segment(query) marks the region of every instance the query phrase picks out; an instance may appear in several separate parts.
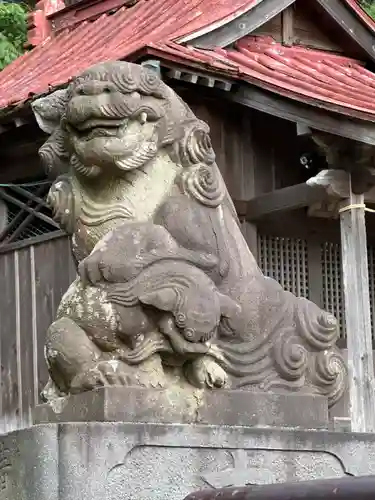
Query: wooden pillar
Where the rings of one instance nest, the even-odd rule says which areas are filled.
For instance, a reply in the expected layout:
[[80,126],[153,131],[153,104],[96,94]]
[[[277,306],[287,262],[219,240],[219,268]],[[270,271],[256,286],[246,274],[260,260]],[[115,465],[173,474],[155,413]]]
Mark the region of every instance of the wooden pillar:
[[375,432],[375,402],[373,356],[372,345],[372,330],[370,308],[368,265],[364,195],[354,195],[350,190],[350,196],[342,203],[340,213],[342,265],[345,307],[345,316],[347,335],[348,363],[349,371],[350,409],[352,432]]

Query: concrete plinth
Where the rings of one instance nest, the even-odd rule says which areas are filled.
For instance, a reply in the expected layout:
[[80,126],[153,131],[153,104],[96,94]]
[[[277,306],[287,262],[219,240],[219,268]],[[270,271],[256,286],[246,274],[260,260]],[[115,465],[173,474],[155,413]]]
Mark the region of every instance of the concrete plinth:
[[229,426],[153,424],[93,423],[68,423],[39,425],[32,428],[15,432],[0,438],[0,500],[183,500],[188,493],[203,488],[215,488],[233,485],[262,484],[283,481],[339,477],[345,474],[362,475],[375,474],[375,435],[360,435],[323,431],[279,430]]

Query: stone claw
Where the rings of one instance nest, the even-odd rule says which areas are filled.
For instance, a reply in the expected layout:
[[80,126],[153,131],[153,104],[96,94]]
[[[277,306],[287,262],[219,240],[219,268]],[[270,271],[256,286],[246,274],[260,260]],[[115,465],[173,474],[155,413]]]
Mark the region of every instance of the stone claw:
[[127,386],[132,385],[129,375],[127,374],[121,369],[124,364],[119,361],[109,360],[111,361],[104,361],[100,362],[95,366],[87,371],[76,376],[71,383],[71,394],[92,390],[99,387],[110,386]]
[[42,391],[40,395],[41,396],[41,400],[46,403],[57,399],[65,395],[60,391],[56,385],[50,377],[46,385]]
[[189,363],[187,367],[187,372],[186,374],[189,381],[195,386],[200,388],[207,387],[211,389],[220,388],[225,388],[228,384],[228,375],[217,363],[208,356],[203,356]]

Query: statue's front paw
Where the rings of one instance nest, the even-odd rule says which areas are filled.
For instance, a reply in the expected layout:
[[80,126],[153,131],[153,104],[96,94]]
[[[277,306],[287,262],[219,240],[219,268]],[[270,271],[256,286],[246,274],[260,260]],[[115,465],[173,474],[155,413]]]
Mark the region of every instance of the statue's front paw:
[[92,368],[76,376],[71,382],[70,391],[73,394],[92,390],[99,387],[110,386],[129,386],[133,384],[128,374],[122,369],[124,365],[121,361],[109,360],[111,361],[102,361]]
[[43,402],[49,402],[57,399],[65,395],[60,391],[56,385],[50,377],[46,385],[42,391],[41,394],[41,398]]
[[190,383],[195,386],[200,388],[207,387],[211,389],[228,387],[228,375],[216,362],[207,356],[203,356],[189,363],[186,370],[186,375]]
[[79,264],[78,269],[78,273],[81,279],[84,284],[89,284],[94,285],[103,280],[103,271],[105,267],[103,260],[102,252],[100,250],[95,252],[94,252],[87,257]]

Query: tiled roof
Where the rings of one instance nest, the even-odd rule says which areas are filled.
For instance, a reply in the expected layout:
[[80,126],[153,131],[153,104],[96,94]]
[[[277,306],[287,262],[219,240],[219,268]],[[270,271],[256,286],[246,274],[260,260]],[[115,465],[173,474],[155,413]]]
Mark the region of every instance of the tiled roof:
[[199,68],[211,69],[216,73],[253,84],[291,98],[348,114],[375,121],[375,74],[364,68],[364,64],[353,59],[326,52],[299,47],[286,47],[276,42],[270,37],[258,37],[248,36],[237,42],[234,49],[218,49],[211,51],[196,49],[192,47],[183,47],[175,43],[161,44],[152,44],[150,49],[164,58]]
[[140,0],[134,7],[121,7],[115,14],[105,13],[93,22],[83,22],[72,29],[64,30],[19,58],[0,73],[0,108],[25,100],[31,94],[36,94],[48,91],[48,87],[53,87],[64,83],[91,65],[106,60],[123,59],[152,42],[174,40],[194,32],[251,7],[256,0]]
[[[245,81],[291,98],[375,121],[375,74],[365,69],[362,62],[325,52],[298,47],[284,47],[268,37],[246,37],[238,42],[233,49],[201,50],[175,43],[182,37],[219,24],[223,19],[232,19],[260,2],[255,0],[140,0],[132,7],[122,7],[113,14],[107,12],[93,21],[84,21],[73,27],[64,29],[31,51],[22,56],[0,73],[0,109],[22,102],[32,95],[46,92],[50,89],[65,83],[91,65],[105,60],[125,59],[144,49],[170,60],[201,68],[206,68],[218,74]],[[369,28],[375,30],[375,23],[366,19],[366,15],[355,10],[356,15],[362,15]],[[355,9],[354,0],[342,0]]]

